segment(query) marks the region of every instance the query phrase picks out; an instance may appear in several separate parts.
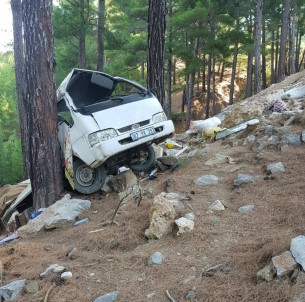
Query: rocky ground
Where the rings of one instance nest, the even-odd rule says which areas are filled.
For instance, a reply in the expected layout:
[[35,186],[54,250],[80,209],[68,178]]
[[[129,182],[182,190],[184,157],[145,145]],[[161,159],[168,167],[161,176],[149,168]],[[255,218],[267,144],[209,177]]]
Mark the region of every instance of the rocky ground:
[[[54,301],[58,302],[79,301],[170,302],[191,301],[304,301],[305,281],[302,261],[296,259],[295,254],[304,257],[301,251],[290,253],[292,239],[305,234],[305,208],[304,204],[305,178],[304,162],[305,158],[305,119],[302,113],[304,100],[285,100],[289,110],[283,113],[272,113],[263,111],[268,102],[277,98],[290,88],[305,85],[305,72],[297,74],[249,99],[222,111],[222,126],[229,127],[253,118],[259,118],[259,123],[235,134],[219,140],[206,140],[199,134],[187,138],[183,135],[176,136],[175,140],[178,144],[190,147],[178,158],[179,168],[156,173],[156,179],[146,179],[139,181],[142,192],[136,191],[136,202],[127,197],[114,219],[115,223],[108,224],[122,196],[115,192],[96,194],[92,196],[81,196],[71,193],[72,198],[91,200],[91,206],[76,219],[89,218],[89,222],[74,227],[71,221],[57,228],[39,232],[32,238],[25,235],[0,247],[0,259],[2,263],[2,286],[14,280],[26,279],[27,288],[16,301]],[[44,272],[53,263],[72,273],[60,278],[61,272]],[[151,208],[155,202],[154,209],[159,211],[156,220],[160,228],[151,226]],[[187,225],[179,229],[173,221],[180,217],[186,217]],[[160,196],[160,192],[177,193],[169,195]]]

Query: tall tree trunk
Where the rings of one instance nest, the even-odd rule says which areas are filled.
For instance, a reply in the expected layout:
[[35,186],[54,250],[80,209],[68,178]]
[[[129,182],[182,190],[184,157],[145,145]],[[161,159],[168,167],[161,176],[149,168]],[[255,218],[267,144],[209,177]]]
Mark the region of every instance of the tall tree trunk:
[[215,53],[213,48],[212,53],[213,56],[212,61],[212,112],[214,116],[216,113],[216,74],[215,70],[216,66],[215,59]]
[[266,73],[267,69],[266,64],[266,24],[265,17],[263,17],[262,28],[262,69],[262,88],[265,89],[267,88],[267,77]]
[[81,68],[85,68],[86,66],[85,43],[86,45],[86,32],[85,25],[86,27],[85,16],[85,5],[84,0],[80,0],[79,5],[80,3],[80,19],[79,38],[79,50],[78,55],[79,53],[79,58],[78,67]]
[[172,81],[173,85],[176,85],[176,60],[175,58],[173,62],[172,75]]
[[279,30],[276,31],[276,36],[275,51],[275,64],[276,78],[276,82],[278,82],[278,69],[279,53]]
[[284,81],[285,77],[285,67],[286,47],[287,36],[288,34],[289,20],[290,4],[291,0],[285,0],[284,3],[283,14],[281,28],[280,50],[279,56],[278,71],[278,82]]
[[253,88],[252,86],[253,80],[252,82],[253,76],[253,54],[249,52],[248,54],[247,67],[247,74],[246,91],[246,95],[245,97],[247,98],[251,96],[252,96],[252,92]]
[[271,84],[274,84],[276,81],[275,64],[275,58],[274,60],[275,52],[275,45],[274,41],[275,37],[274,30],[272,30],[271,35],[272,42],[271,43],[271,60],[270,58],[271,62],[270,61],[271,69]]
[[254,77],[254,94],[256,94],[261,91],[261,68],[260,63],[261,37],[261,33],[262,13],[262,0],[256,0],[255,24],[254,33],[254,38],[255,42],[254,49],[255,64]]
[[220,73],[220,80],[218,81],[222,82],[224,77],[225,67],[225,60],[223,60]]
[[208,118],[209,118],[210,112],[210,107],[211,89],[211,73],[212,57],[210,53],[208,56],[208,64],[207,81],[207,89],[206,104],[206,108],[205,117]]
[[301,71],[299,69],[299,65],[301,49],[302,34],[302,30],[301,30],[299,25],[298,24],[297,35],[296,49],[296,53],[295,58],[296,56],[295,63],[295,68],[297,72]]
[[29,146],[30,177],[32,188],[34,208],[38,209],[42,207],[47,207],[56,201],[62,191],[62,177],[59,144],[57,136],[57,120],[56,95],[54,73],[53,34],[51,17],[52,7],[52,0],[23,0],[23,13],[24,35],[25,57],[25,80],[27,85],[25,101],[28,121],[28,126],[27,141],[23,142]]
[[103,71],[104,67],[104,38],[105,18],[105,0],[99,0],[98,5],[98,34],[97,32],[98,38],[98,51],[97,66],[97,70],[102,71]]
[[295,0],[291,0],[293,1],[292,5],[291,24],[290,29],[290,33],[289,50],[290,74],[294,74],[296,72],[295,63],[295,58],[296,58],[295,54],[296,32],[296,28],[297,12],[296,14],[297,8],[297,4]]
[[203,54],[202,65],[203,65],[202,68],[202,93],[205,93],[206,91],[206,69],[205,71],[206,67],[206,63],[205,54]]
[[164,0],[149,0],[148,19],[148,55],[147,78],[147,86],[153,90],[156,96],[159,100],[163,108],[165,104],[164,73],[164,62],[165,28],[165,5]]
[[28,144],[25,143],[28,131],[27,118],[27,114],[24,99],[25,98],[26,86],[24,67],[24,51],[23,38],[22,9],[22,5],[21,0],[11,0],[11,4],[13,19],[14,46],[15,71],[16,85],[17,99],[18,109],[20,128],[21,139],[22,145],[22,151],[24,167],[24,174],[27,179],[30,175],[30,166],[28,157],[29,153]]
[[229,104],[232,105],[233,103],[234,91],[235,87],[234,82],[235,84],[236,69],[237,65],[238,49],[238,44],[239,42],[237,38],[234,45],[233,58],[232,67],[231,80],[230,89]]
[[172,60],[173,58],[172,51],[173,53],[172,47],[173,39],[171,21],[173,11],[172,10],[172,0],[169,0],[168,3],[168,54],[168,60],[167,69],[168,67],[167,74],[167,99],[165,109],[168,118],[171,119],[172,96],[172,68],[173,64]]

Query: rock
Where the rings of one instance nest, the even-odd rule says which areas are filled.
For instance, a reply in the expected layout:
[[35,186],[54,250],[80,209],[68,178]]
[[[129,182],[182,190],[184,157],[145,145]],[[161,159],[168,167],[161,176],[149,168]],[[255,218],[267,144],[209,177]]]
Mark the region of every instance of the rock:
[[174,206],[171,202],[160,194],[154,198],[154,202],[150,210],[150,224],[149,228],[145,230],[145,236],[150,239],[159,239],[163,237],[172,232],[174,224],[176,213]]
[[89,222],[89,218],[87,217],[84,218],[75,222],[74,225],[74,226],[78,226],[82,224],[85,224]]
[[195,215],[192,211],[191,213],[188,213],[184,215],[184,217],[192,221],[196,220],[195,219]]
[[241,207],[238,209],[239,214],[240,213],[246,213],[251,212],[254,208],[256,206],[252,205],[246,205]]
[[301,136],[302,142],[305,142],[305,130],[303,131],[302,132]]
[[221,154],[217,154],[211,159],[210,159],[204,163],[205,165],[210,166],[214,166],[222,164],[234,162],[234,160],[228,156]]
[[300,98],[304,96],[305,94],[305,86],[299,86],[301,87],[297,87],[290,89],[283,94],[282,93],[281,99],[283,100],[287,100]]
[[129,169],[119,174],[114,176],[109,179],[109,185],[113,190],[113,191],[118,193],[126,191],[128,188],[138,184],[138,182],[137,178],[132,171],[132,170]]
[[208,207],[209,210],[214,211],[224,211],[225,209],[224,205],[223,204],[220,200],[216,200],[212,202],[211,201]]
[[149,257],[147,261],[148,265],[159,265],[163,263],[164,257],[161,252],[156,252],[151,256]]
[[[177,149],[165,149],[164,151],[166,155],[166,156],[175,157],[176,155],[181,150]],[[159,159],[160,161],[160,158]]]
[[268,282],[272,281],[276,273],[276,270],[272,263],[271,263],[267,265],[261,270],[257,273],[257,282],[261,281],[265,281]]
[[38,216],[34,219],[30,220],[27,224],[21,227],[17,231],[18,235],[22,238],[26,238],[31,237],[36,235],[40,232],[46,229],[51,229],[61,227],[68,222],[74,221],[76,217],[80,215],[83,211],[88,210],[91,206],[91,202],[88,200],[75,199],[71,199],[71,195],[67,194],[63,198],[52,205],[44,211]]
[[298,276],[296,278],[296,284],[305,284],[305,273],[303,271],[299,271]]
[[194,180],[193,181],[194,184],[199,185],[205,185],[203,186],[217,184],[219,180],[219,178],[217,176],[213,175],[204,175],[199,177]]
[[38,289],[38,285],[37,281],[31,281],[27,283],[26,284],[24,288],[26,293],[32,293],[30,294],[37,293],[39,288]]
[[65,271],[66,268],[63,266],[58,266],[54,268],[53,272],[56,273],[63,273],[61,272]]
[[272,262],[276,270],[276,273],[278,277],[282,277],[286,275],[290,275],[294,271],[297,266],[297,264],[292,255],[290,251],[287,251],[282,254],[281,255],[272,257]]
[[61,275],[61,279],[63,280],[67,280],[71,278],[72,278],[72,272],[68,271],[67,272],[63,272]]
[[77,258],[78,256],[78,250],[75,246],[67,255],[67,257],[71,260],[73,260]]
[[256,138],[256,136],[254,135],[248,135],[250,136],[246,137],[243,143],[243,145],[247,145],[252,144],[255,142]]
[[16,280],[12,281],[4,286],[0,287],[0,301],[13,301],[18,298],[21,294],[26,282],[26,279],[22,279],[20,280]]
[[164,186],[165,192],[170,193],[168,192],[172,192],[173,188],[176,186],[176,182],[175,180],[170,178],[171,179],[167,179],[164,183]]
[[184,217],[178,218],[180,219],[175,220],[176,225],[178,226],[178,230],[177,234],[178,236],[182,234],[187,233],[192,231],[194,227],[194,221],[188,219]]
[[93,302],[113,302],[117,300],[119,293],[119,291],[113,291],[113,292],[105,294],[105,295],[97,297]]
[[194,300],[196,297],[196,291],[195,290],[191,290],[187,292],[186,297],[187,300]]
[[292,239],[291,242],[290,250],[296,262],[302,266],[303,270],[305,270],[305,236],[301,235]]
[[281,162],[276,162],[278,163],[274,163],[267,165],[267,166],[266,170],[267,174],[275,174],[279,172],[285,172],[285,167],[283,163]]
[[55,271],[53,270],[55,269],[60,266],[57,264],[53,264],[49,266],[44,272],[40,273],[40,277],[42,278],[46,278],[48,276]]
[[190,151],[187,156],[188,158],[192,158],[193,157],[198,153],[198,149],[197,149]]
[[101,191],[102,191],[107,194],[108,193],[114,192],[113,191],[110,185],[109,186],[109,182],[110,178],[114,177],[111,175],[109,177],[108,175],[103,186],[101,189]]
[[146,297],[148,298],[146,299],[151,299],[155,297],[156,295],[157,294],[153,292],[149,294],[148,293]]
[[173,166],[177,164],[178,162],[178,161],[177,157],[173,156],[162,156],[164,157],[160,157],[158,160],[163,164],[169,166]]
[[155,152],[156,159],[157,159],[163,156],[164,151],[162,147],[158,146],[157,146],[154,144],[152,144],[152,146]]
[[299,134],[285,134],[282,138],[281,143],[284,145],[290,145],[294,147],[298,147],[301,146],[301,135]]
[[234,181],[234,187],[238,187],[245,184],[253,183],[255,182],[255,178],[252,176],[247,174],[243,174],[239,173],[237,177]]

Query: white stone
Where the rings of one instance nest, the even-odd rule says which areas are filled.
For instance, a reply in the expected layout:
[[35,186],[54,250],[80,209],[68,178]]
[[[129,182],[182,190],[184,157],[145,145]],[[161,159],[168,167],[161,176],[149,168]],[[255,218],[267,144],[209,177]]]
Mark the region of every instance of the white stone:
[[66,280],[70,279],[71,277],[72,279],[72,272],[68,271],[61,274],[61,279]]
[[178,236],[182,234],[187,233],[192,231],[194,227],[194,221],[188,219],[184,217],[178,218],[180,219],[175,220],[176,225],[177,225],[179,230],[178,230],[177,234]]
[[305,236],[301,235],[292,239],[291,242],[290,250],[292,254],[292,255],[298,264],[299,263],[302,267],[304,271],[305,269]]
[[224,211],[225,209],[224,205],[223,204],[220,200],[216,200],[212,202],[210,202],[208,209],[214,211]]

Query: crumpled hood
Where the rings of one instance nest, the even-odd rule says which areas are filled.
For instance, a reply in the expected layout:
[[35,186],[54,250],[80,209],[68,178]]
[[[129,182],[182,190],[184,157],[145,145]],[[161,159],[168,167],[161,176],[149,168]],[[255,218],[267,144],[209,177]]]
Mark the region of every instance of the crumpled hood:
[[99,126],[101,130],[109,128],[119,129],[139,122],[151,119],[154,114],[161,112],[164,112],[159,102],[156,98],[152,97],[152,98],[145,99],[135,102],[125,104],[101,111],[93,113],[93,116]]

